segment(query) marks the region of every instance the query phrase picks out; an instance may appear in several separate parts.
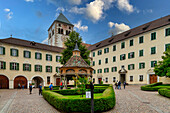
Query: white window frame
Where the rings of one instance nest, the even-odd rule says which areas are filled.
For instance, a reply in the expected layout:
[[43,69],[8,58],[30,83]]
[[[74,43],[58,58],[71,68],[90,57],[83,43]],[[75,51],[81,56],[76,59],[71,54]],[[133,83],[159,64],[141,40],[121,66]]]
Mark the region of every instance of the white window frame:
[[145,76],[141,75],[139,75],[139,80],[140,82],[140,77],[142,76],[142,80],[141,81],[144,81],[144,77]]
[[3,47],[0,47],[0,55],[3,55]]
[[17,63],[12,63],[12,68],[13,70],[17,70]]
[[113,77],[113,82],[116,82],[116,77]]
[[17,56],[17,50],[16,49],[12,49],[12,56]]
[[[130,82],[134,82],[133,81],[133,76],[131,76],[130,75],[129,79]],[[131,77],[132,77],[132,81],[131,81]]]
[[25,70],[25,71],[29,71],[29,64],[25,64],[25,68],[24,66]]

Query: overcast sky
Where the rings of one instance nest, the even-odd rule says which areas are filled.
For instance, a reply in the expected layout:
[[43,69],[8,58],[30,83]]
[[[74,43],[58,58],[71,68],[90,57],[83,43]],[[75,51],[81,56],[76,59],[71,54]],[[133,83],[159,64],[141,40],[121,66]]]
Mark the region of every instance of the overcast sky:
[[48,36],[48,32],[47,31],[51,24],[56,19],[60,12],[64,14],[71,23],[75,25],[74,29],[79,32],[83,39],[83,41],[89,44],[93,44],[110,37],[113,33],[115,35],[122,32],[138,26],[159,18],[169,15],[170,11],[169,0],[0,0],[0,39],[8,38],[12,33],[13,37],[42,43],[46,43],[45,39],[46,40]]

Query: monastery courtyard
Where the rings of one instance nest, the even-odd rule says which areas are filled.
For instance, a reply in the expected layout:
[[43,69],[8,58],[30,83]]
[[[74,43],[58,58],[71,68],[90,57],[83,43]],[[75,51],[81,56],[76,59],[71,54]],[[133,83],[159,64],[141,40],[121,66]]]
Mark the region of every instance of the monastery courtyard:
[[[134,85],[136,86],[130,85],[132,86],[127,86],[125,90],[124,89],[120,90],[115,90],[116,96],[116,105],[114,109],[107,112],[108,113],[170,113],[170,99],[167,98],[159,95],[157,92],[151,92],[141,91],[139,85]],[[60,113],[46,101],[42,98],[44,97],[38,95],[38,89],[33,89],[33,94],[30,95],[28,89],[23,89],[25,90],[19,89],[10,90],[4,89],[6,90],[0,90],[0,113]]]

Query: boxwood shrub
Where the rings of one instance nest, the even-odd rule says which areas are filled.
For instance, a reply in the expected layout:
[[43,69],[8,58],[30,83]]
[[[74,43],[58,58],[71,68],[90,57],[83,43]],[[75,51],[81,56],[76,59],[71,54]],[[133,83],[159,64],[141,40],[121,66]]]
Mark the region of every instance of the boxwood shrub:
[[164,88],[160,89],[159,88],[158,92],[160,95],[170,98],[170,89]]
[[158,83],[148,84],[150,85],[141,86],[141,90],[148,91],[159,91],[157,90],[161,87],[154,87],[157,86],[162,85],[162,82],[156,82]]
[[[59,90],[59,86],[53,86],[53,90]],[[50,90],[49,86],[44,86],[45,91],[46,90]]]
[[[65,96],[55,92],[47,90],[43,90],[43,92],[42,93],[44,98],[52,105],[57,109],[60,111],[65,112],[90,112],[91,108],[91,99],[81,98],[71,99],[73,98],[65,97]],[[107,111],[113,108],[115,105],[116,100],[115,99],[115,94],[113,88],[113,86],[111,85],[103,92],[102,96],[98,97],[94,99],[94,111],[97,112]]]

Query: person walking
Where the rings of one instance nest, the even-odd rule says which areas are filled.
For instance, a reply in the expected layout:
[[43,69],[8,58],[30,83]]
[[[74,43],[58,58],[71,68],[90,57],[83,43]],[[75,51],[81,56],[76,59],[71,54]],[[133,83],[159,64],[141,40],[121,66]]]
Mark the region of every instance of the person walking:
[[50,90],[53,90],[53,87],[52,82],[50,86],[49,85]]
[[22,89],[24,89],[24,85],[22,85]]
[[121,82],[119,80],[118,85],[118,89],[121,89]]
[[115,84],[115,89],[118,89],[118,85],[116,81]]
[[40,83],[39,88],[39,95],[42,95],[42,85]]
[[22,88],[21,87],[20,83],[18,83],[18,89]]
[[32,86],[31,82],[29,86],[30,94],[32,94]]
[[126,81],[124,81],[124,88],[125,90],[126,82]]
[[60,89],[63,89],[63,82],[61,81],[60,85]]

